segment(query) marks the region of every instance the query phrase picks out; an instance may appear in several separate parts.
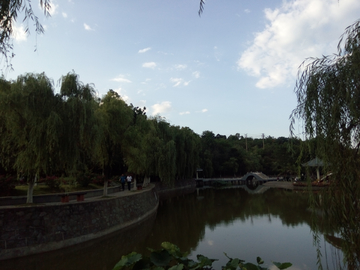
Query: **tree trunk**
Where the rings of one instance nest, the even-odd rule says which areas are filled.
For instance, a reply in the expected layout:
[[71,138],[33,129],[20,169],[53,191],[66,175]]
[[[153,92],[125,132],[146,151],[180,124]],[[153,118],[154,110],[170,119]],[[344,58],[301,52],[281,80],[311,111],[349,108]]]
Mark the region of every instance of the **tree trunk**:
[[36,181],[36,176],[35,176],[34,180],[29,182],[28,184],[27,199],[26,203],[33,203],[33,192]]
[[150,177],[146,176],[144,177],[143,188],[149,185],[150,183]]
[[108,194],[108,179],[105,179],[104,182],[103,196],[107,196]]
[[133,190],[137,190],[136,176],[134,174],[133,184],[134,182],[133,186]]

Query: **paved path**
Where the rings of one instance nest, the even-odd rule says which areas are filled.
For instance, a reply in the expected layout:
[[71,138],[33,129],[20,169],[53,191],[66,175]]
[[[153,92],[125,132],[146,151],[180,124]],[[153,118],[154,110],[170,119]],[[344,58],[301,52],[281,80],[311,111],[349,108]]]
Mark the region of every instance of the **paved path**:
[[294,189],[293,183],[292,182],[282,181],[270,181],[263,184],[263,186],[265,186],[275,188],[292,189]]

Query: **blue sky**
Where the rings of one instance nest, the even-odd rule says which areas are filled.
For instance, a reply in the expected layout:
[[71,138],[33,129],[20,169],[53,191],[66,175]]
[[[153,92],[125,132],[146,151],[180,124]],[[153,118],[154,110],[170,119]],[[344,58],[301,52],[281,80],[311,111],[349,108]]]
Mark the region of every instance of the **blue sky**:
[[[57,81],[73,69],[85,84],[92,83],[101,98],[109,89],[116,90],[128,104],[147,108],[147,116],[163,116],[171,125],[186,126],[199,134],[206,130],[225,135],[239,133],[244,136],[258,138],[262,135],[276,137],[289,136],[289,116],[297,104],[294,88],[299,66],[307,57],[318,57],[335,53],[338,41],[345,28],[360,18],[360,0],[251,0],[208,0],[202,17],[198,17],[199,0],[106,0],[53,0],[50,18],[45,18],[33,0],[33,6],[45,29],[45,35],[36,35],[34,29],[30,23],[30,35],[26,35],[23,30],[25,26],[19,17],[14,34],[14,51],[16,55],[12,62],[14,71],[5,71],[5,79],[15,79],[19,74],[45,72],[54,82],[54,87],[58,90]],[[299,137],[302,128],[300,122],[297,126]]]

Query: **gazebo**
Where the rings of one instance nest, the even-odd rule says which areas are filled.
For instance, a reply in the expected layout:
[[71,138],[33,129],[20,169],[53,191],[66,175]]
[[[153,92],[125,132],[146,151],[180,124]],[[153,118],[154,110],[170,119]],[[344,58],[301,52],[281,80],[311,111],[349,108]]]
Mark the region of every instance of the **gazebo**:
[[313,159],[307,162],[302,164],[303,167],[316,167],[317,177],[317,179],[320,179],[320,174],[319,167],[324,166],[324,162],[320,159],[316,157],[316,158]]

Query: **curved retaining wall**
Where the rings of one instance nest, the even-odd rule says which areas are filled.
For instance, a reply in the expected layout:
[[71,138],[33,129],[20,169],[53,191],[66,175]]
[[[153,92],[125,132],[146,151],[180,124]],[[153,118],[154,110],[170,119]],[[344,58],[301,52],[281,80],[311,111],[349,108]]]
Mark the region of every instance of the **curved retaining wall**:
[[114,197],[104,198],[95,198],[81,202],[59,203],[55,203],[43,205],[16,207],[0,207],[0,260],[23,256],[62,248],[97,238],[136,223],[156,213],[159,202],[153,185],[143,190],[134,192],[123,192],[114,194]]

